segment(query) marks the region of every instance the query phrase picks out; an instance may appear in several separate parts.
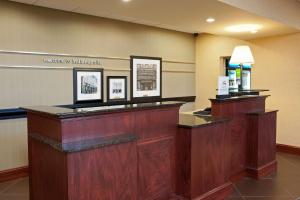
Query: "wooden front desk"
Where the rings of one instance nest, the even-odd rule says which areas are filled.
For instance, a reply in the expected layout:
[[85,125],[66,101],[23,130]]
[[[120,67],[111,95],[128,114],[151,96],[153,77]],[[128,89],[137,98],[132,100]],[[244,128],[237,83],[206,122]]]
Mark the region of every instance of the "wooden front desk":
[[276,169],[275,150],[276,122],[276,111],[264,111],[265,95],[256,97],[242,97],[224,100],[212,100],[212,116],[206,117],[187,116],[179,121],[179,109],[182,103],[178,102],[165,102],[79,109],[70,109],[54,107],[35,107],[27,108],[28,114],[28,139],[30,186],[30,200],[160,200],[170,200],[205,199],[222,200],[232,192],[232,181],[245,175],[257,178],[267,175]]

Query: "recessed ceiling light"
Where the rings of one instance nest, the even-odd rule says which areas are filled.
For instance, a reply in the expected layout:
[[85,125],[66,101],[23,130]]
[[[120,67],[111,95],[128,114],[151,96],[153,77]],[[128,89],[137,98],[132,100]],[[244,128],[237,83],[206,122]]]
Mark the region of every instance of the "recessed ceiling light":
[[243,24],[239,25],[236,25],[227,27],[226,30],[226,31],[230,32],[234,32],[238,33],[243,32],[249,32],[256,31],[256,32],[260,29],[261,29],[262,26],[258,24]]
[[215,22],[215,19],[210,17],[211,18],[207,18],[206,21],[206,22],[211,23]]
[[121,0],[124,2],[130,2],[132,0]]

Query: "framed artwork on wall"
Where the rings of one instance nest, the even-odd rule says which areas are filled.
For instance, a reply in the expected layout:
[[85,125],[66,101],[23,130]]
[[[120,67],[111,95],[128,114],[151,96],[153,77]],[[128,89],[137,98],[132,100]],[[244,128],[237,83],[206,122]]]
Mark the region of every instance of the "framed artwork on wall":
[[127,99],[127,77],[125,76],[107,76],[107,100],[108,102],[119,101],[126,101]]
[[133,56],[132,55],[130,60],[131,72],[131,101],[157,101],[161,100],[162,94],[162,58],[156,57]]
[[74,104],[89,103],[99,103],[103,102],[103,69],[99,68],[74,68],[73,71],[73,86]]

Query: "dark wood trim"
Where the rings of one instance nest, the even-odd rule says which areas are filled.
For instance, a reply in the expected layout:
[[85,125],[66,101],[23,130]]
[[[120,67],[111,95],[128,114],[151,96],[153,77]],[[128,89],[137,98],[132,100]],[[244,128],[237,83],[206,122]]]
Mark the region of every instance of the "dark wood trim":
[[[127,101],[127,76],[107,76],[107,102],[122,102]],[[125,91],[125,97],[120,99],[111,99],[110,96],[110,79],[124,79],[125,85],[124,87]]]
[[14,109],[0,109],[0,120],[15,119],[22,118],[26,118],[26,114],[27,115],[25,110],[17,108],[12,108]]
[[184,96],[180,97],[174,97],[162,98],[163,101],[175,101],[190,102],[195,102],[196,96]]
[[25,167],[21,167],[7,170],[1,171],[0,172],[0,182],[3,182],[16,179],[24,177],[27,177],[28,175],[28,166],[23,166]]
[[288,145],[282,144],[277,144],[276,146],[277,152],[281,152],[290,154],[299,155],[300,157],[300,147]]
[[257,169],[248,168],[247,171],[247,176],[255,179],[260,179],[274,172],[276,172],[277,168],[277,161],[273,161],[273,162],[267,164]]
[[[104,84],[103,77],[103,69],[101,68],[74,68],[73,71],[73,100],[74,104],[92,103],[102,103],[103,101],[103,93],[104,95],[103,88],[103,82]],[[100,72],[101,74],[101,81],[100,85],[101,93],[101,99],[93,100],[83,100],[85,101],[79,100],[81,101],[77,100],[78,93],[77,95],[77,73],[82,71],[85,72]]]
[[[162,99],[162,58],[160,57],[156,57],[138,56],[130,56],[130,88],[131,86],[130,95],[131,101],[133,101],[137,103],[141,103],[145,101],[161,101]],[[140,97],[133,97],[133,59],[144,59],[155,60],[159,60],[160,62],[160,92],[159,96]]]

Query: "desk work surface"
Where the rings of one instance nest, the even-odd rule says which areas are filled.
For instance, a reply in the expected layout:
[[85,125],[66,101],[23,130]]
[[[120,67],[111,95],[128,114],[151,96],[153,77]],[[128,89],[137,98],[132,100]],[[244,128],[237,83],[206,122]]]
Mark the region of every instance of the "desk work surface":
[[181,128],[196,128],[210,125],[218,123],[221,123],[229,121],[229,119],[225,118],[209,116],[202,116],[190,114],[180,114],[179,118],[179,122],[178,126]]
[[124,112],[132,110],[139,110],[156,108],[162,107],[177,106],[181,106],[185,102],[167,101],[166,102],[162,102],[142,103],[133,104],[121,105],[108,106],[90,107],[74,109],[73,109],[61,107],[49,106],[42,106],[24,107],[23,109],[30,112],[41,113],[55,116],[59,118],[68,118],[86,116],[91,115],[95,115],[103,113],[118,112]]

